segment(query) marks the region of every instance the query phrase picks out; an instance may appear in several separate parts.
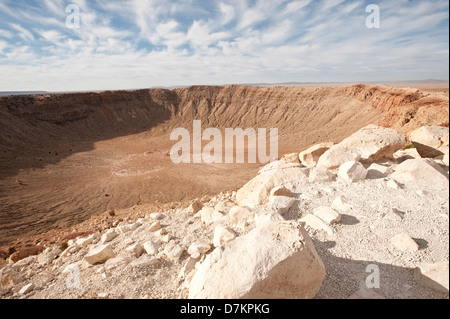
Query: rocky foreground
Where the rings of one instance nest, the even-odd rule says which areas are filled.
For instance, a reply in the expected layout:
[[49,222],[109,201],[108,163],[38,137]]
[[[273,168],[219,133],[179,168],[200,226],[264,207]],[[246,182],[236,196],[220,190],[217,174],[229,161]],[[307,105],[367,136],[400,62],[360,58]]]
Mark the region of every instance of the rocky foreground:
[[47,247],[39,255],[12,254],[9,263],[0,270],[0,297],[5,298],[138,298],[152,299],[175,298],[287,298],[291,299],[314,298],[322,299],[337,298],[448,298],[449,280],[449,129],[442,127],[423,127],[406,137],[394,130],[370,125],[336,145],[324,142],[298,154],[290,154],[262,169],[259,174],[238,191],[219,195],[208,201],[195,200],[188,208],[161,212],[141,211],[142,218],[113,224],[112,228],[84,237],[78,237],[59,246]]

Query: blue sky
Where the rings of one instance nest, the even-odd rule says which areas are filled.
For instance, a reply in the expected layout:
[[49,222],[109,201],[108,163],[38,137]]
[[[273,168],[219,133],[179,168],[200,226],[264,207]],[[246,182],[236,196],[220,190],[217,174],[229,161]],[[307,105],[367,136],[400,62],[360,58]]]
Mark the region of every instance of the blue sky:
[[[449,0],[396,0],[378,1],[356,0],[99,0],[0,0],[0,91],[36,90],[61,91],[146,88],[157,86],[195,85],[199,84],[214,85],[238,83],[320,82],[351,82],[444,79],[449,79]],[[380,7],[381,28],[366,28],[368,4],[376,4]],[[66,6],[76,4],[80,9],[80,29],[66,27]]]

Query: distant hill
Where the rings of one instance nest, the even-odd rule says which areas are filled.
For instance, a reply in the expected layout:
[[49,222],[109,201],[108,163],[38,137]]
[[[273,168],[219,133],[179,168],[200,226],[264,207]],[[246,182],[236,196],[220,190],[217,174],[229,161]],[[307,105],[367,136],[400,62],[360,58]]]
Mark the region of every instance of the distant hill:
[[[217,85],[210,85],[213,86],[227,86],[231,85],[248,86],[319,86],[349,86],[360,83],[364,84],[373,85],[383,84],[396,86],[403,85],[449,85],[449,80],[429,79],[422,80],[414,80],[392,81],[366,81],[334,82],[302,82],[298,81],[286,82],[275,82],[271,83],[267,82],[255,83],[232,83]],[[100,92],[104,92],[108,90],[76,91],[0,91],[0,96],[15,95],[51,94],[62,93],[77,93]],[[189,84],[189,85],[159,86],[150,87],[150,89],[180,89],[198,85]],[[121,91],[133,91],[141,89],[148,89],[146,88],[127,89]],[[207,85],[199,85],[202,86],[209,86]],[[117,89],[112,91],[118,91]]]
[[[423,80],[415,80],[393,81],[366,81],[334,82],[288,82],[270,83],[266,82],[254,83],[231,83],[219,85],[222,86],[234,85],[253,86],[345,86],[352,85],[358,83],[362,83],[372,85],[380,84],[393,85],[419,85],[417,84],[426,85],[448,85],[450,80],[428,79]],[[152,87],[153,89],[157,88],[166,89],[174,89],[190,87],[192,85],[178,85],[176,86],[156,86]]]
[[0,96],[15,95],[22,95],[39,94],[45,94],[49,92],[43,91],[0,91]]

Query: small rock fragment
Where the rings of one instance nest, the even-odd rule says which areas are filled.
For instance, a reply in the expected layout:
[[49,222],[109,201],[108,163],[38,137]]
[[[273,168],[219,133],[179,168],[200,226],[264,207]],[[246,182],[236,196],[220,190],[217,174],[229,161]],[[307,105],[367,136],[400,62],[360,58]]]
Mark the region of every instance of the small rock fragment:
[[314,212],[314,216],[318,217],[330,225],[335,223],[339,223],[341,219],[341,215],[330,207],[318,207]]
[[229,228],[228,227],[220,226],[215,227],[214,238],[213,244],[214,242],[214,247],[219,247],[228,243],[234,240],[237,236],[235,232]]
[[163,241],[161,242],[168,243],[173,239],[173,235],[170,233],[168,233],[164,235],[161,240]]
[[35,289],[35,285],[32,283],[25,285],[19,292],[20,295],[25,295],[29,293]]
[[200,242],[196,242],[198,243],[193,243],[188,249],[188,253],[192,258],[197,259],[208,252],[211,248],[212,247],[208,244]]
[[108,245],[100,245],[91,250],[85,257],[85,259],[89,264],[93,265],[105,262],[106,261],[111,258],[115,258],[115,254],[110,244],[106,244]]
[[161,223],[159,220],[155,222],[150,225],[148,229],[149,232],[155,232],[161,229],[162,228]]
[[181,280],[185,280],[190,273],[194,270],[196,265],[199,260],[194,258],[189,258],[189,259],[184,266],[177,277]]
[[133,261],[129,264],[130,267],[135,268],[147,267],[156,265],[159,261],[158,258],[152,257],[148,255],[144,255],[139,258]]
[[154,220],[161,220],[165,218],[166,216],[165,214],[161,213],[152,213],[151,215],[150,213],[150,218]]
[[156,255],[158,252],[160,247],[161,247],[160,243],[152,241],[147,241],[143,246],[144,249],[148,255],[153,256],[151,255]]
[[392,169],[390,167],[384,166],[376,163],[372,163],[367,170],[367,178],[370,179],[380,179],[385,177],[392,172]]
[[187,210],[188,213],[193,215],[200,211],[203,207],[203,205],[199,198],[197,199],[191,203]]
[[117,237],[117,233],[113,230],[112,231],[108,231],[108,232],[102,235],[101,239],[101,243],[104,244],[108,243]]
[[208,226],[214,223],[212,216],[215,210],[214,209],[214,208],[207,206],[206,206],[202,208],[198,213],[200,216],[202,224]]
[[248,207],[244,207],[236,206],[232,208],[231,209],[228,215],[230,222],[233,226],[244,225],[250,220],[254,218],[254,215]]
[[391,209],[385,216],[388,220],[395,221],[399,222],[403,220],[404,217],[402,216],[405,215],[398,210],[396,209]]
[[63,252],[58,248],[54,248],[53,250],[45,251],[41,254],[38,256],[37,260],[39,264],[43,266],[51,263]]
[[128,264],[132,261],[132,258],[128,257],[116,257],[109,259],[105,262],[104,266],[104,270],[109,271]]
[[331,171],[326,168],[319,167],[315,167],[311,169],[309,176],[309,182],[312,183],[323,183],[330,182],[334,181],[336,176]]
[[273,212],[282,215],[288,212],[290,208],[295,204],[296,199],[290,197],[282,196],[276,196],[271,198],[268,205]]
[[393,189],[397,190],[402,188],[400,184],[396,181],[394,179],[390,179],[386,182],[386,186],[392,189]]
[[167,256],[170,261],[175,262],[179,260],[182,255],[184,251],[184,248],[177,244],[168,244],[164,250],[164,254]]
[[270,193],[270,196],[275,197],[275,196],[279,196],[292,197],[292,192],[288,189],[284,187],[275,187],[277,188],[273,188]]
[[338,211],[349,211],[352,207],[348,202],[346,198],[342,196],[338,196],[333,202],[331,208]]
[[301,222],[305,223],[305,225],[315,230],[318,230],[326,232],[330,236],[334,234],[334,232],[332,228],[325,222],[321,219],[314,215],[310,214],[300,219],[300,223]]
[[143,246],[138,244],[134,244],[126,249],[126,253],[127,252],[137,258],[139,258],[144,252],[145,251]]
[[317,164],[321,156],[332,147],[334,146],[334,143],[320,143],[322,144],[315,145],[304,151],[299,154],[299,159],[302,164],[309,167],[315,167]]
[[407,233],[403,233],[395,236],[390,240],[391,244],[399,250],[406,252],[416,252],[419,250],[419,246]]
[[345,163],[339,167],[338,177],[350,184],[354,182],[358,182],[366,179],[367,173],[367,171],[361,163],[353,161],[350,161]]

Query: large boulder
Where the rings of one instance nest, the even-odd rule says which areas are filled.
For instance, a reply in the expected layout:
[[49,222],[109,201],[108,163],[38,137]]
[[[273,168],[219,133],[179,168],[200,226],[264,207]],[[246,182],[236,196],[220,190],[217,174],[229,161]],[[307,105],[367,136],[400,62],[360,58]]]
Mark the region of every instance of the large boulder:
[[332,147],[334,146],[334,143],[330,142],[331,143],[323,143],[313,146],[299,154],[299,159],[302,164],[309,167],[315,167],[317,164],[320,157],[327,151]]
[[406,185],[408,184],[419,185],[425,185],[434,186],[432,185],[443,187],[448,186],[449,179],[447,174],[442,167],[433,160],[428,158],[424,159],[414,159],[408,160],[400,164],[394,168],[395,172],[390,175],[390,177]]
[[369,125],[331,148],[322,155],[319,160],[317,166],[332,169],[337,168],[346,162],[355,161],[371,163],[386,158],[391,158],[393,154],[404,146],[406,142],[405,137],[401,135],[396,131],[392,129],[380,127],[375,125]]
[[308,183],[310,168],[303,168],[299,165],[295,165],[274,167],[273,169],[264,169],[260,174],[250,181],[239,190],[236,195],[237,203],[241,206],[246,206],[250,208],[255,208],[268,202],[270,198],[270,193],[273,188],[278,187],[284,187],[293,192]]
[[189,299],[304,299],[313,298],[319,290],[325,277],[325,267],[317,253],[311,239],[298,222],[283,222],[267,223],[230,243],[214,250],[199,267],[190,285],[189,294]]
[[426,126],[412,132],[410,136],[410,140],[414,145],[422,158],[433,158],[444,155],[449,153],[449,128],[442,127],[438,126]]

